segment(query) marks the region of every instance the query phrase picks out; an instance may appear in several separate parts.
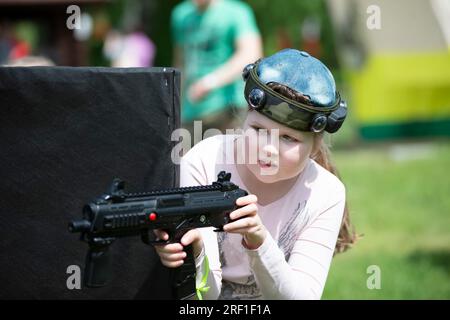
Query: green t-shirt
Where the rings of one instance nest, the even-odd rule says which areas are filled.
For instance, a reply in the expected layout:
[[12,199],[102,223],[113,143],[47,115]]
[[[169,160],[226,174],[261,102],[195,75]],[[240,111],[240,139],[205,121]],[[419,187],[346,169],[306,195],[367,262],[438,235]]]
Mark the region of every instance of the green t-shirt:
[[225,63],[234,53],[236,39],[244,35],[259,33],[253,13],[250,7],[246,4],[236,0],[220,0],[211,4],[205,12],[199,12],[191,0],[186,0],[175,7],[172,13],[171,22],[173,39],[176,45],[180,46],[183,52],[184,62],[182,100],[182,118],[185,122],[197,119],[232,105],[243,108],[246,104],[243,93],[244,84],[241,78],[230,84],[212,91],[200,101],[193,103],[187,97],[186,90],[189,86],[201,77],[213,71]]

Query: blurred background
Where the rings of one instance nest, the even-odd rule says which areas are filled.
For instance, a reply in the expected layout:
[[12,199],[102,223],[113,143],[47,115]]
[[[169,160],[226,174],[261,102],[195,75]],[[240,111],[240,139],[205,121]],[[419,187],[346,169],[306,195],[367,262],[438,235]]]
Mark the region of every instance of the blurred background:
[[[353,223],[361,239],[350,251],[336,256],[331,267],[323,299],[450,299],[450,177],[445,173],[450,164],[450,3],[446,0],[326,0],[308,1],[296,0],[277,2],[266,0],[242,0],[253,10],[257,26],[261,34],[264,57],[288,47],[307,51],[324,62],[335,76],[338,89],[348,102],[349,116],[341,131],[329,139],[335,160],[348,192],[348,202]],[[48,65],[132,67],[173,66],[173,42],[170,23],[172,10],[182,1],[132,0],[69,0],[0,0],[0,65]]]

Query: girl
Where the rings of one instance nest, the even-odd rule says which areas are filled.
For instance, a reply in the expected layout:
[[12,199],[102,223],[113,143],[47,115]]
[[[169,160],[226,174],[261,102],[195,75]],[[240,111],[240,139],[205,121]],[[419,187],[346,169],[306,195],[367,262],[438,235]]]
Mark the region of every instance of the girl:
[[[232,221],[224,226],[224,232],[214,233],[210,227],[192,230],[185,234],[181,242],[157,246],[156,249],[164,265],[173,268],[181,266],[186,255],[182,248],[192,243],[197,271],[198,297],[208,299],[320,299],[334,252],[342,252],[355,241],[355,235],[349,231],[350,224],[345,202],[345,189],[329,159],[328,150],[323,141],[323,131],[336,132],[346,117],[346,106],[335,89],[334,80],[330,72],[320,61],[301,51],[286,49],[246,67],[243,74],[246,83],[245,96],[250,107],[241,134],[218,135],[206,139],[195,145],[181,160],[181,186],[207,185],[216,180],[218,172],[224,170],[231,173],[231,180],[250,195],[237,199],[236,204],[241,207],[230,214]],[[167,240],[168,234],[159,229],[156,233],[160,239]],[[267,134],[269,142],[261,138],[261,133]]]

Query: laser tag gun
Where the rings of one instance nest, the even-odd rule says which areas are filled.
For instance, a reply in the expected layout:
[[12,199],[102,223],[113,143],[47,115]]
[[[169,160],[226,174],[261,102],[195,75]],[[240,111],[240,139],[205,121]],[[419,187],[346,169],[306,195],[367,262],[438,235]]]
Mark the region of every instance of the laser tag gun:
[[[88,243],[89,247],[86,259],[84,282],[87,287],[101,287],[107,284],[111,271],[109,248],[116,238],[124,237],[141,236],[142,241],[147,244],[157,244],[173,242],[179,242],[184,234],[192,228],[215,227],[215,231],[223,231],[223,226],[230,221],[229,213],[237,209],[236,200],[248,194],[230,181],[231,174],[221,171],[218,175],[218,180],[210,185],[178,188],[153,191],[142,193],[124,193],[125,183],[119,179],[114,179],[109,191],[83,207],[83,219],[70,221],[68,230],[73,233],[81,232],[81,240]],[[178,299],[186,299],[195,295],[195,279],[196,269],[191,245],[184,248],[187,254],[184,264],[180,267],[172,270],[171,283],[174,296]],[[163,229],[169,233],[169,241],[158,240],[151,242],[149,234],[153,229]]]

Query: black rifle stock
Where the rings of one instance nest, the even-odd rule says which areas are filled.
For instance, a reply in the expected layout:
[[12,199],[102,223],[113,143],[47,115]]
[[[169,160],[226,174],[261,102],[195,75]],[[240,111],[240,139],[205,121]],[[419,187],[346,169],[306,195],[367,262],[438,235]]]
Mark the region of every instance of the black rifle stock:
[[[247,195],[246,191],[241,189],[230,181],[231,174],[221,170],[218,176],[218,180],[211,185],[178,188],[139,193],[128,194],[124,192],[124,182],[115,178],[109,191],[83,207],[83,219],[70,221],[69,226],[69,232],[81,232],[81,240],[87,242],[89,246],[84,274],[84,282],[87,287],[101,287],[107,284],[111,271],[111,262],[109,256],[109,248],[116,238],[136,236],[141,236],[142,241],[147,244],[157,244],[173,242],[178,242],[187,231],[194,228],[215,227],[215,231],[222,231],[223,226],[230,221],[229,213],[237,209],[236,200],[240,197]],[[172,279],[172,287],[174,295],[177,299],[186,299],[192,297],[195,293],[195,264],[191,245],[184,248],[187,256],[182,266],[173,270]],[[169,235],[169,241],[150,241],[149,232],[154,229],[165,229]]]

